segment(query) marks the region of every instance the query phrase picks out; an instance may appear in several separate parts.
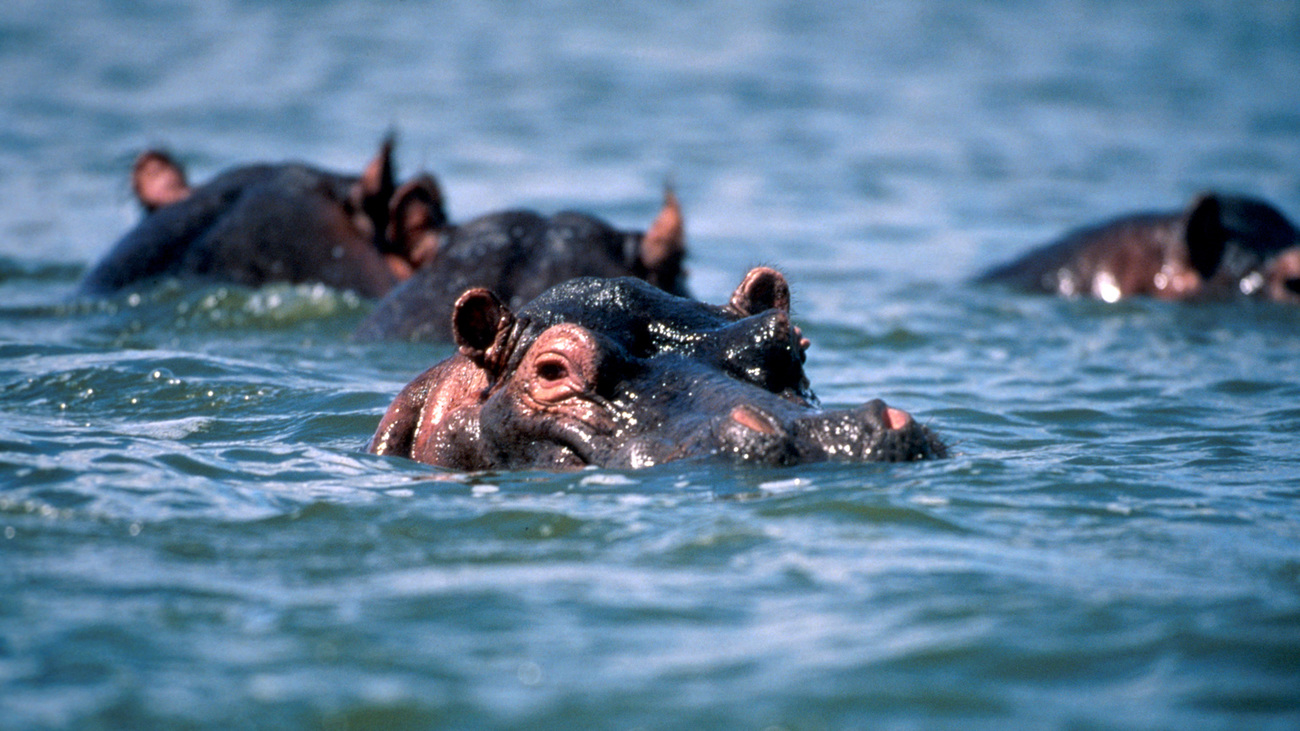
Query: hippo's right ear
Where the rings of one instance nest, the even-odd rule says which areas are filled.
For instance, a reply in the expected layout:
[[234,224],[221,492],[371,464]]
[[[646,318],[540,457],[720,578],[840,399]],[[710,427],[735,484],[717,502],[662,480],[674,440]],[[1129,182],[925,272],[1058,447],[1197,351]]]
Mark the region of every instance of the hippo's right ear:
[[1269,203],[1259,199],[1237,195],[1215,194],[1204,198],[1213,198],[1215,202],[1216,224],[1228,244],[1239,246],[1263,259],[1300,244],[1300,233],[1284,215]]
[[635,267],[639,275],[655,286],[671,291],[680,286],[679,280],[683,272],[682,263],[686,254],[684,222],[680,204],[671,187],[666,187],[663,206],[641,240],[638,249]]
[[1185,216],[1185,230],[1184,237],[1188,252],[1189,264],[1205,279],[1209,279],[1218,268],[1224,254],[1229,234],[1224,226],[1220,197],[1212,193],[1206,193],[1194,200]]
[[483,288],[475,288],[464,292],[455,303],[452,319],[452,329],[459,352],[488,373],[493,380],[504,367],[509,354],[509,339],[515,318],[506,305],[490,290]]
[[764,312],[771,309],[776,309],[788,312],[790,307],[790,291],[788,283],[781,273],[769,267],[756,267],[748,272],[731,297],[728,307],[742,317],[746,317]]
[[433,175],[423,174],[401,185],[394,194],[390,205],[388,226],[385,239],[392,252],[398,254],[416,269],[436,255],[439,243],[439,231],[447,226],[448,222],[440,189]]
[[150,212],[187,198],[191,193],[183,168],[168,154],[159,150],[147,150],[139,155],[133,165],[132,172],[132,187],[137,199],[145,210]]

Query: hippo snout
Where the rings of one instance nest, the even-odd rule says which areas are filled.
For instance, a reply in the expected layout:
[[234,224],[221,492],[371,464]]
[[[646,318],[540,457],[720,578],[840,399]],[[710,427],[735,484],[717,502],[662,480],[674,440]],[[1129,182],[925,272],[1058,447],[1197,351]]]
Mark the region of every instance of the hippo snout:
[[785,465],[814,461],[863,461],[896,462],[946,457],[946,446],[906,411],[887,406],[882,400],[876,399],[856,408],[815,412],[783,420],[770,410],[748,403],[734,406],[717,429],[721,452],[742,460]]

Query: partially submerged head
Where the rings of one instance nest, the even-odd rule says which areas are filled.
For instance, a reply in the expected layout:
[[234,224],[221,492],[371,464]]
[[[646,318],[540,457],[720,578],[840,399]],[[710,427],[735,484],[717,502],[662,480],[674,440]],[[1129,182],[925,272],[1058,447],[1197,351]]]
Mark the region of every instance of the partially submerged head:
[[1285,274],[1293,268],[1287,263],[1300,255],[1300,233],[1276,208],[1260,199],[1210,192],[1198,196],[1182,211],[1134,213],[1069,232],[1060,239],[1026,253],[1014,261],[993,268],[979,278],[984,281],[1003,281],[1036,290],[1075,296],[1085,295],[1112,302],[1137,295],[1175,301],[1227,298],[1246,294],[1278,301],[1295,302],[1300,283]]
[[[384,139],[374,157],[364,166],[359,175],[339,175],[295,165],[253,166],[265,172],[236,178],[238,188],[220,191],[217,197],[231,211],[238,206],[259,207],[257,198],[269,190],[285,196],[298,196],[298,215],[319,218],[330,215],[339,222],[329,229],[339,236],[370,242],[398,280],[404,279],[436,250],[437,233],[448,225],[442,192],[434,176],[423,172],[398,186],[393,159],[394,139],[390,136]],[[195,193],[181,164],[165,151],[150,148],[138,156],[132,168],[131,184],[139,204],[149,213],[189,200]],[[278,220],[262,221],[262,229],[287,229],[295,223],[309,229],[303,221]],[[300,190],[293,188],[307,175],[314,183]],[[261,221],[253,212],[240,214],[253,221]],[[271,179],[276,174],[284,175],[285,185]],[[323,241],[320,246],[330,246],[333,241]],[[214,205],[209,200],[201,205]]]
[[686,247],[681,207],[671,190],[666,191],[661,209],[646,231],[620,229],[595,216],[577,211],[563,211],[547,216],[526,210],[509,210],[488,214],[442,229],[431,223],[427,205],[408,206],[405,201],[430,197],[430,193],[398,190],[396,211],[392,217],[394,241],[401,242],[417,269],[412,276],[392,291],[359,326],[355,337],[364,340],[388,339],[453,341],[452,312],[457,298],[469,288],[489,289],[511,308],[518,310],[553,286],[580,277],[616,278],[634,276],[672,294],[687,297]]
[[381,454],[395,454],[454,469],[572,468],[591,465],[634,469],[683,458],[714,456],[738,461],[780,465],[819,461],[898,461],[945,456],[943,444],[907,414],[877,400],[851,410],[822,410],[803,371],[807,342],[789,320],[789,289],[782,274],[760,267],[748,273],[726,306],[712,306],[673,296],[636,279],[579,279],[554,287],[514,314],[487,289],[468,290],[456,304],[453,326],[459,353],[426,372],[399,394],[375,433],[369,450]]

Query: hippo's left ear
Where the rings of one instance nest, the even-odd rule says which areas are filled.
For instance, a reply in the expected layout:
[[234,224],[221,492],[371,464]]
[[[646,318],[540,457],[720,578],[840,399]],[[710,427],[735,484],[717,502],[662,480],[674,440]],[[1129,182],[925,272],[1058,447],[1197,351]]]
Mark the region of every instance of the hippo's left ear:
[[788,312],[790,307],[790,291],[788,283],[781,273],[769,267],[756,267],[748,272],[731,297],[728,307],[742,317],[746,317],[764,312],[771,309],[777,309]]
[[649,283],[666,290],[673,291],[679,287],[678,280],[682,273],[682,263],[686,252],[683,217],[680,204],[672,189],[666,187],[663,207],[641,240],[637,255],[639,272]]
[[1205,279],[1209,279],[1218,268],[1225,252],[1228,234],[1223,225],[1221,203],[1220,197],[1212,193],[1206,193],[1194,200],[1185,216],[1185,228],[1184,237],[1188,252],[1189,264]]
[[396,188],[392,154],[394,139],[391,133],[381,144],[380,149],[376,155],[367,165],[360,177],[349,192],[349,200],[355,210],[362,211],[372,223],[376,233],[384,232],[387,228],[390,201]]
[[132,168],[132,187],[140,204],[148,213],[184,199],[190,196],[191,190],[187,183],[185,171],[170,155],[160,150],[147,150],[138,156]]
[[490,380],[495,380],[505,366],[509,353],[509,337],[516,319],[507,306],[490,290],[483,288],[474,288],[463,293],[455,303],[452,319],[453,334],[460,353],[480,368],[487,372]]

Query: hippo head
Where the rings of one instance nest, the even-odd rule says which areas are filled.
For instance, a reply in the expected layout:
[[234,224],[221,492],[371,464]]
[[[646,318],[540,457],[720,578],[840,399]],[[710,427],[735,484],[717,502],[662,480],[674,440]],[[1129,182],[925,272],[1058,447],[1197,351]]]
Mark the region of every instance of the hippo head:
[[[342,240],[369,241],[381,255],[397,280],[405,280],[426,256],[431,233],[448,225],[441,190],[433,176],[423,172],[398,187],[392,158],[394,141],[391,135],[382,142],[379,150],[359,175],[338,175],[296,166],[257,166],[240,171],[216,194],[222,205],[232,209],[243,202],[257,210],[263,189],[276,190],[280,195],[297,196],[290,211],[263,205],[271,214],[241,213],[243,229],[279,229],[283,221],[269,219],[273,216],[297,216],[320,221],[329,235],[321,237],[326,243]],[[181,165],[165,151],[151,149],[139,154],[132,168],[131,186],[140,204],[148,214],[188,199],[195,194]]]
[[373,453],[403,456],[443,467],[468,470],[527,468],[567,469],[593,465],[617,468],[645,467],[677,459],[712,456],[742,462],[781,465],[820,461],[904,461],[946,456],[943,444],[910,416],[877,400],[849,410],[821,410],[803,371],[807,342],[789,319],[789,288],[783,276],[770,268],[750,270],[726,306],[713,306],[670,295],[638,279],[576,279],[550,289],[514,314],[485,288],[466,291],[455,304],[453,330],[460,352],[422,374],[401,392],[384,416],[368,448]]
[[1276,208],[1259,199],[1207,192],[1194,200],[1182,217],[1183,240],[1190,269],[1201,286],[1207,294],[1242,293],[1253,294],[1277,301],[1300,302],[1300,233]]

